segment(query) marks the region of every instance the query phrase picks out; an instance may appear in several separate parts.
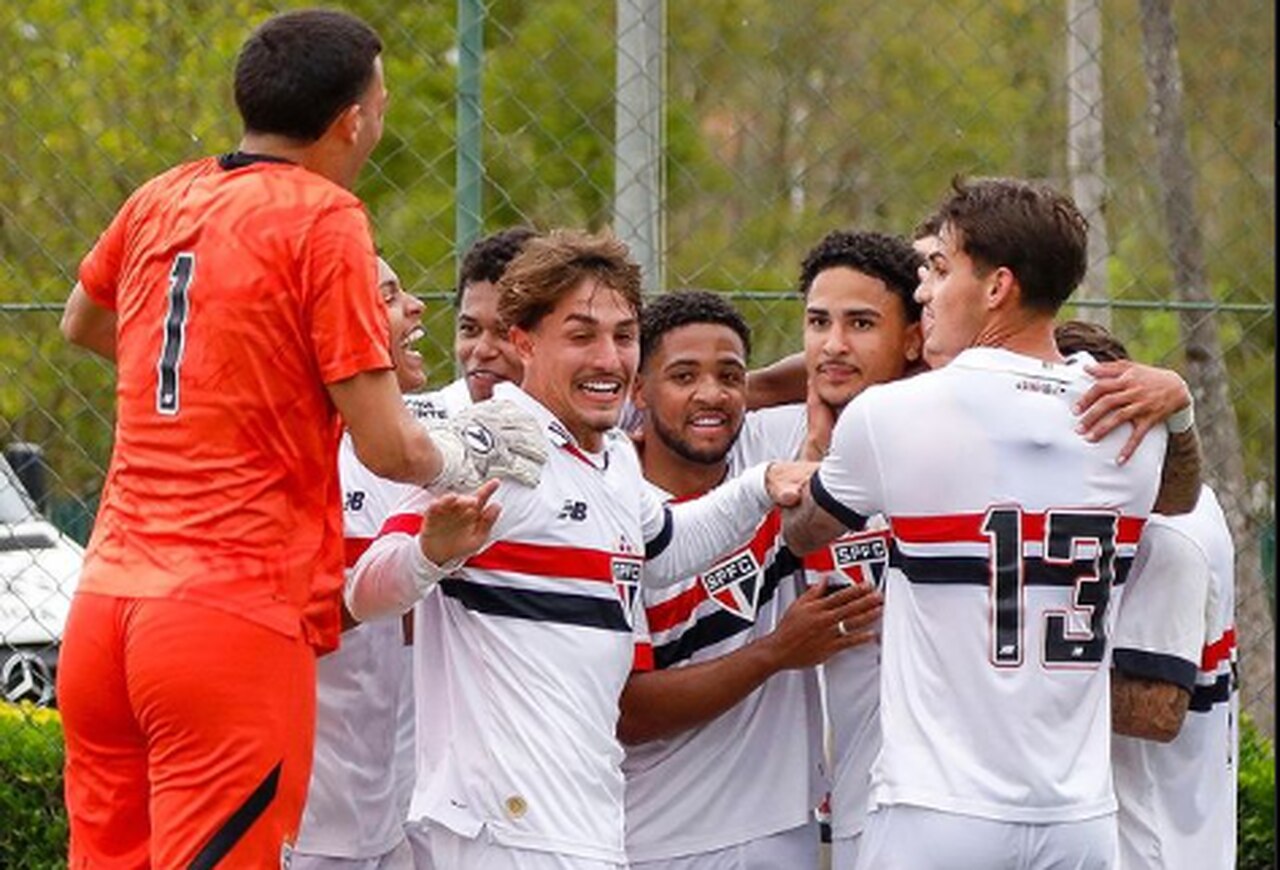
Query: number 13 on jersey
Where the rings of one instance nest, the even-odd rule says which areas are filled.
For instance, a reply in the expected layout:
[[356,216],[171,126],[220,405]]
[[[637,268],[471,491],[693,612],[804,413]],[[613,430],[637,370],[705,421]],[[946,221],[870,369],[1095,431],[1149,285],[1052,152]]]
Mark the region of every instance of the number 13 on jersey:
[[[1106,614],[1116,570],[1116,537],[1120,516],[1108,511],[1049,511],[1041,515],[1026,514],[1018,507],[994,507],[987,511],[982,529],[990,541],[991,597],[991,661],[996,667],[1015,668],[1023,664],[1024,621],[1026,617],[1025,586],[1071,587],[1071,601],[1066,608],[1043,608],[1043,663],[1049,667],[1095,666],[1103,660],[1106,649]],[[1024,552],[1025,544],[1041,542],[1040,556]]]

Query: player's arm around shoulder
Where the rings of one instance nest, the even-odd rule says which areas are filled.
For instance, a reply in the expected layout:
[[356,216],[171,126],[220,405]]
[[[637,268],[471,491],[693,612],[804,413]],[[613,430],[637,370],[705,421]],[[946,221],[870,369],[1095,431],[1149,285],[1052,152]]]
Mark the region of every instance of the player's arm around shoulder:
[[1194,427],[1193,400],[1187,383],[1174,371],[1124,360],[1091,364],[1086,370],[1095,380],[1074,408],[1080,416],[1079,429],[1091,442],[1099,440],[1124,423],[1131,424],[1130,433],[1118,456],[1119,463],[1127,462],[1152,430],[1162,424],[1169,433],[1154,510],[1165,515],[1183,514],[1193,510],[1199,494],[1202,475],[1202,461],[1198,436]]

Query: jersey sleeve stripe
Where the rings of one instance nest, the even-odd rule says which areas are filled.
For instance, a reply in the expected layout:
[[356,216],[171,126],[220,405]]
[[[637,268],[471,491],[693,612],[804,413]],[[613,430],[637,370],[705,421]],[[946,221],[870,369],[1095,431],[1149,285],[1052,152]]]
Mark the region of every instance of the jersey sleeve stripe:
[[1191,693],[1195,688],[1195,681],[1197,669],[1195,664],[1173,655],[1129,648],[1115,648],[1112,655],[1113,666],[1122,673],[1134,677],[1171,683]]
[[1218,640],[1204,647],[1200,667],[1202,671],[1210,672],[1216,669],[1221,662],[1230,658],[1236,646],[1236,636],[1234,628],[1228,628]]
[[385,520],[379,532],[379,537],[394,533],[402,533],[410,535],[416,535],[420,532],[423,522],[423,516],[419,514],[393,514]]
[[371,545],[374,539],[367,537],[346,537],[344,540],[344,566],[349,569],[354,567],[359,558]]
[[590,549],[499,540],[466,561],[466,567],[489,571],[504,571],[534,576],[606,583],[614,583],[613,564],[615,558],[623,557],[635,560],[639,557]]
[[493,586],[471,582],[463,578],[446,578],[439,584],[443,594],[457,601],[468,610],[493,615],[532,621],[575,625],[630,633],[632,629],[623,612],[621,601],[590,596]]
[[1198,685],[1194,688],[1189,706],[1189,710],[1200,713],[1209,712],[1215,704],[1224,703],[1230,699],[1231,691],[1231,673],[1223,673],[1210,685]]
[[[981,529],[988,518],[986,513],[929,516],[896,516],[891,518],[891,526],[895,537],[904,543],[911,544],[946,543],[987,543],[991,537]],[[1025,541],[1043,541],[1045,536],[1047,513],[1022,512],[1021,538]],[[1145,523],[1143,518],[1119,516],[1116,533],[1116,545],[1136,544]],[[1090,512],[1088,508],[1078,511],[1086,513]]]
[[670,543],[673,535],[673,521],[671,512],[669,507],[664,505],[663,510],[663,524],[657,535],[645,543],[645,557],[652,560],[662,554]]
[[815,472],[810,479],[810,493],[815,503],[833,517],[842,523],[848,528],[855,531],[860,530],[866,525],[867,518],[844,505],[831,495],[822,483],[820,479],[819,473]]

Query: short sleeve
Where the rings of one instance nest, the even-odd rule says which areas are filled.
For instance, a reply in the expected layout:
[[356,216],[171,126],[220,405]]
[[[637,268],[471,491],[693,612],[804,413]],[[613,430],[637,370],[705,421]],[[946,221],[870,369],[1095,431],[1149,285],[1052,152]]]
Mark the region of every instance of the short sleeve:
[[328,384],[344,380],[361,372],[392,368],[389,341],[389,323],[385,305],[378,294],[376,280],[376,258],[365,215],[360,208],[354,206],[329,211],[319,217],[311,229],[304,255],[304,292],[311,346],[323,381]]
[[1113,645],[1113,664],[1116,669],[1130,676],[1173,683],[1190,691],[1194,686],[1201,650],[1205,641],[1207,602],[1211,581],[1209,564],[1202,550],[1185,534],[1152,520],[1144,529],[1133,566],[1124,588]]
[[101,306],[114,311],[117,307],[117,288],[127,245],[127,236],[139,194],[135,193],[120,209],[90,251],[81,262],[78,273],[78,280],[91,300]]
[[872,435],[866,395],[857,398],[846,407],[836,424],[828,453],[811,479],[810,492],[820,507],[850,528],[861,528],[866,518],[874,514],[887,512],[879,466]]

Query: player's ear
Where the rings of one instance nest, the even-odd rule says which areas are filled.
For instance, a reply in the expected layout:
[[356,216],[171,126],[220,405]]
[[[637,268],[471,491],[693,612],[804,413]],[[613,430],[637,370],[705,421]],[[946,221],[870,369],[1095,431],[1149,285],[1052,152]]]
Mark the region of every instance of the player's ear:
[[509,331],[509,339],[516,352],[526,367],[533,358],[535,341],[532,333],[518,326],[512,326]]
[[923,338],[921,326],[919,322],[908,324],[904,334],[904,355],[907,363],[914,363],[922,359]]
[[998,266],[992,272],[985,298],[988,310],[1018,305],[1020,301],[1020,286],[1014,273],[1007,266]]
[[637,371],[633,379],[631,391],[631,400],[633,405],[640,410],[647,410],[647,404],[644,398],[645,375],[643,365]]
[[339,140],[352,145],[357,141],[363,120],[360,103],[353,103],[342,110],[331,124],[327,132],[336,135]]

